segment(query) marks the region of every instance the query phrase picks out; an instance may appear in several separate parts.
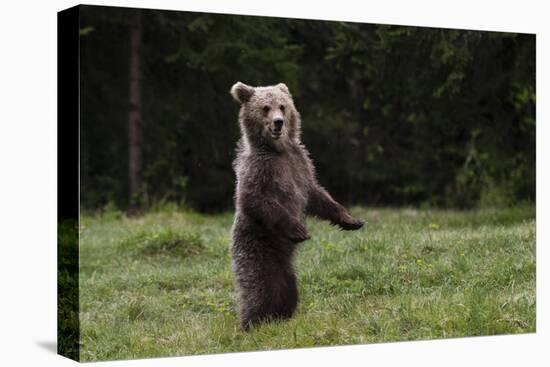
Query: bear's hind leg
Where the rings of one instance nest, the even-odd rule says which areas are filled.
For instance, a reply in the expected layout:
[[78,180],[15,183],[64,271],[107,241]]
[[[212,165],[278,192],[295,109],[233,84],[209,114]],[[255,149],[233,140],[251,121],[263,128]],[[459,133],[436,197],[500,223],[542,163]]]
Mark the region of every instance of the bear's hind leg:
[[285,287],[286,295],[280,304],[279,315],[283,318],[288,318],[292,317],[296,309],[298,302],[298,291],[297,287],[296,278],[293,272],[290,271],[284,274],[285,282]]
[[263,272],[261,286],[251,287],[241,287],[241,326],[246,330],[253,326],[262,322],[280,318],[290,318],[294,314],[298,301],[298,295],[295,275],[291,272],[286,272],[282,270]]

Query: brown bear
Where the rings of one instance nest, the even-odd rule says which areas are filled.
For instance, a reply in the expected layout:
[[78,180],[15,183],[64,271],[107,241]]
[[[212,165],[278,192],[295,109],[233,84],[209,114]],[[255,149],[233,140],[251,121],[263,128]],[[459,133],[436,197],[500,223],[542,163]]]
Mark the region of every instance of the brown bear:
[[365,222],[353,218],[341,204],[337,203],[317,181],[313,165],[304,146],[300,141],[301,117],[294,105],[293,99],[286,85],[282,83],[265,87],[252,87],[237,81],[230,90],[232,96],[240,104],[239,123],[242,136],[237,145],[237,156],[234,162],[234,168],[237,180],[236,184],[235,203],[236,210],[232,233],[231,253],[239,297],[239,309],[241,325],[245,329],[261,322],[279,318],[290,318],[297,307],[298,297],[296,278],[293,266],[293,259],[297,244],[310,238],[305,225],[305,214],[310,214],[329,221],[345,230],[355,230],[361,228]]

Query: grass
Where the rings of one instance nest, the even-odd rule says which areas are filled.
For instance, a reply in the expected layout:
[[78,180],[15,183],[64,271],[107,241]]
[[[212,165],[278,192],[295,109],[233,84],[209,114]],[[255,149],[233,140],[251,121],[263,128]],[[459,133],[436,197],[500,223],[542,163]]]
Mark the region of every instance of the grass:
[[107,360],[367,343],[531,332],[535,332],[535,208],[527,206],[509,209],[488,209],[468,212],[401,209],[354,208],[354,214],[367,220],[367,228],[357,232],[342,232],[324,222],[308,218],[308,226],[312,239],[302,244],[296,263],[301,299],[297,313],[293,319],[261,326],[248,333],[239,329],[231,269],[228,251],[232,214],[209,216],[171,210],[153,212],[139,218],[129,219],[115,212],[98,215],[84,215],[81,220],[80,276],[80,356],[83,361]]

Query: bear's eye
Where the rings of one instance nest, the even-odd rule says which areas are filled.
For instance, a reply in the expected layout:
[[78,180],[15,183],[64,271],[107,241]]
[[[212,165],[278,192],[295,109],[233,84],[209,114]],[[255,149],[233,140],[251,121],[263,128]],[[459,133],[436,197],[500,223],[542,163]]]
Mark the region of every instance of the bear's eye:
[[285,106],[284,105],[280,105],[280,109],[283,113],[285,110]]
[[269,112],[270,108],[269,106],[265,106],[264,105],[263,110],[265,113]]

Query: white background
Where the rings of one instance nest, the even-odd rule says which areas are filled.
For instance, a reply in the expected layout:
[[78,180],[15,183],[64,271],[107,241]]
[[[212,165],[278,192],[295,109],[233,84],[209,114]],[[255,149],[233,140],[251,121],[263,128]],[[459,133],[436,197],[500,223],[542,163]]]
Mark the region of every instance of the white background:
[[[55,354],[56,328],[56,85],[56,12],[77,4],[75,1],[20,1],[4,2],[0,14],[0,310],[0,366],[73,365],[71,361]],[[317,19],[346,20],[377,23],[537,33],[537,321],[537,333],[525,335],[469,338],[423,342],[412,342],[267,352],[260,352],[99,363],[106,366],[203,366],[226,365],[252,366],[289,365],[382,365],[461,366],[465,365],[506,366],[541,366],[550,363],[548,261],[549,226],[548,203],[548,134],[549,74],[549,12],[544,8],[545,1],[409,1],[362,1],[342,0],[327,2],[277,0],[264,3],[258,0],[128,1],[88,1],[87,4],[128,6],[229,13],[270,15]]]

